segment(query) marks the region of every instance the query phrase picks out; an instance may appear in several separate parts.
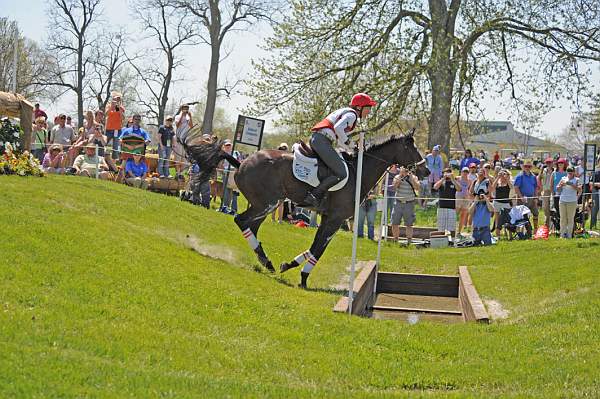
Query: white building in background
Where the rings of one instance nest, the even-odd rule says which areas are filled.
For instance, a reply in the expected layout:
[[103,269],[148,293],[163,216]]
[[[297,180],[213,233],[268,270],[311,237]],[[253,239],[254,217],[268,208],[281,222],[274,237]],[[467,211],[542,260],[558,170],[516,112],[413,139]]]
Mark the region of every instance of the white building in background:
[[488,154],[493,154],[496,150],[500,151],[505,155],[511,152],[523,153],[529,155],[539,155],[540,157],[557,153],[566,154],[567,149],[557,144],[517,131],[511,122],[507,121],[479,121],[470,123],[470,127],[471,135],[465,139],[465,144],[476,154],[482,149]]

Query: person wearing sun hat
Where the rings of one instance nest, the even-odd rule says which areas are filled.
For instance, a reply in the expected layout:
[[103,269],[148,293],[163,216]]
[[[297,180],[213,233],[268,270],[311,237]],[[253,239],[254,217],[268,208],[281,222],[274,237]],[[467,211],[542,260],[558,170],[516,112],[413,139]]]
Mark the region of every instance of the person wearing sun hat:
[[436,144],[432,149],[431,153],[425,157],[427,167],[431,174],[428,177],[428,182],[431,188],[432,197],[437,194],[437,189],[433,188],[434,184],[442,177],[442,172],[444,168],[444,164],[443,159],[440,154],[441,146]]
[[73,168],[75,169],[75,174],[88,177],[96,177],[96,173],[102,179],[107,179],[111,177],[108,171],[109,168],[104,159],[104,158],[97,155],[97,145],[89,144],[84,146],[85,150],[84,154],[77,156],[73,164]]
[[537,196],[539,192],[539,188],[537,178],[532,172],[533,162],[529,159],[525,159],[522,165],[522,172],[518,174],[514,182],[514,188],[519,204],[525,205],[530,209],[533,219],[534,230],[537,230],[538,226],[538,217],[539,213]]
[[62,145],[58,144],[52,144],[49,148],[48,152],[45,155],[42,162],[42,168],[45,173],[64,174],[65,170],[64,164],[66,159],[64,154]]

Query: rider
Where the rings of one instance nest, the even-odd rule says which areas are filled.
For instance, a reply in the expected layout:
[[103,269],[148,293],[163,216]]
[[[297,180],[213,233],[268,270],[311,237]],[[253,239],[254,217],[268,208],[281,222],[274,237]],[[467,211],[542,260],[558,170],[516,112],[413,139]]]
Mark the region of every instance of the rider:
[[346,177],[346,169],[343,161],[335,150],[334,145],[342,146],[349,150],[350,140],[346,134],[353,131],[359,118],[364,118],[369,114],[371,107],[377,104],[369,95],[362,93],[357,93],[351,99],[350,106],[334,111],[311,129],[312,133],[310,141],[310,146],[317,154],[322,161],[330,168],[333,174],[323,179],[318,186],[308,193],[304,201],[305,204],[318,207],[323,197],[328,190]]

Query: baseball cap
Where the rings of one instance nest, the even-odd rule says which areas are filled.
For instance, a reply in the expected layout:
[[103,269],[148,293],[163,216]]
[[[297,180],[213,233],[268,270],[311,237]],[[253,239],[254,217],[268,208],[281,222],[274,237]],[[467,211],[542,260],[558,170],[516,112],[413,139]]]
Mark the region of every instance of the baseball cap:
[[460,170],[463,172],[468,172],[469,170],[469,168],[468,167],[464,167]]
[[468,165],[469,168],[476,167],[478,167],[476,166],[478,165],[473,162]]
[[574,172],[574,168],[571,166],[570,166],[566,168],[566,171],[569,172]]
[[223,145],[231,145],[232,143],[230,139],[225,139],[223,143]]
[[552,163],[554,162],[553,158],[549,157],[547,158],[546,158],[544,162],[547,163]]
[[440,151],[441,147],[440,145],[435,145],[432,150],[435,151]]
[[532,161],[530,159],[526,159],[525,161],[524,159],[523,165],[532,166]]

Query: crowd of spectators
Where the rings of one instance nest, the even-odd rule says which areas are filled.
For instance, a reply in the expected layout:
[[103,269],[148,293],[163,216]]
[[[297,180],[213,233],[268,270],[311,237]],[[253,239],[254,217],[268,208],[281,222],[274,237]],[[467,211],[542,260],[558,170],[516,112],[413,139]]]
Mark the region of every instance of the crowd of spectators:
[[541,208],[545,217],[544,224],[562,238],[572,238],[575,230],[584,228],[585,217],[590,215],[590,229],[596,229],[600,187],[600,170],[593,176],[584,176],[581,160],[550,157],[535,165],[531,159],[523,158],[520,163],[520,170],[514,178],[510,169],[504,167],[497,151],[494,155],[494,161],[474,157],[472,151],[467,149],[457,164],[460,169],[456,177],[449,164],[445,165],[438,145],[425,157],[430,176],[420,181],[407,169],[392,167],[381,191],[387,190],[388,206],[391,210],[391,220],[392,238],[398,239],[401,224],[405,226],[406,240],[411,243],[416,207],[437,206],[436,218],[437,230],[447,232],[458,240],[464,238],[469,231],[474,244],[490,245],[493,232],[496,240],[503,238],[503,229],[524,218],[531,223],[531,232],[539,228],[539,217]]

